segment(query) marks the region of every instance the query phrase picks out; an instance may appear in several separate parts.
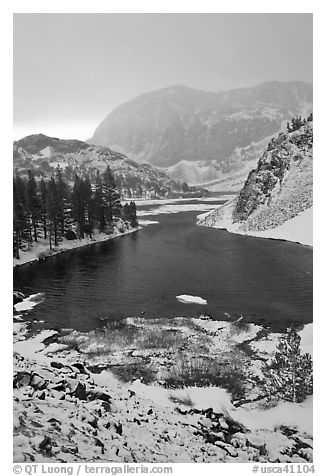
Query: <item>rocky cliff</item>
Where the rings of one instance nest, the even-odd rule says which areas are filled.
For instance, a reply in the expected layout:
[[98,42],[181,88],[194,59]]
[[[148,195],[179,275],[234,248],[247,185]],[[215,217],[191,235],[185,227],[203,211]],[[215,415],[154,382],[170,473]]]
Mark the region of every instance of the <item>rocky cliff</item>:
[[313,176],[313,124],[311,120],[294,132],[281,133],[270,141],[265,151],[259,160],[256,168],[250,172],[244,185],[240,192],[234,199],[218,209],[199,218],[198,224],[227,229],[234,232],[252,234],[274,230],[297,218],[311,208],[313,203],[313,192],[312,188]]
[[24,138],[15,142],[13,146],[13,161],[14,169],[18,169],[21,175],[27,174],[28,169],[32,169],[36,177],[47,177],[54,173],[58,164],[63,170],[64,178],[69,182],[73,182],[75,172],[82,174],[87,174],[94,183],[97,169],[101,172],[109,165],[114,174],[120,194],[124,198],[165,198],[201,196],[208,195],[204,189],[195,187],[189,187],[184,183],[172,179],[163,171],[156,170],[147,164],[138,164],[124,155],[109,148],[92,145],[78,140],[64,140],[47,136],[42,134],[36,134]]
[[173,177],[195,184],[201,184],[213,181],[218,182],[229,176],[245,169],[245,176],[258,154],[263,151],[271,137],[280,131],[285,122],[292,116],[300,114],[305,115],[312,110],[312,84],[293,82],[284,83],[275,81],[264,83],[252,88],[247,88],[217,93],[201,91],[184,86],[174,86],[142,95],[131,101],[120,106],[108,115],[95,131],[90,143],[116,148],[138,162],[146,162],[156,166],[166,168]]

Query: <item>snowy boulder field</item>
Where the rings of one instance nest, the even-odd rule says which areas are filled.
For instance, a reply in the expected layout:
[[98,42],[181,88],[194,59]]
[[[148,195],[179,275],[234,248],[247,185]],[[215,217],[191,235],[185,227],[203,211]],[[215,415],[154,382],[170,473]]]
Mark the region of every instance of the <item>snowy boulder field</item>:
[[[127,318],[118,325],[113,323],[100,330],[83,333],[70,330],[44,330],[35,335],[30,335],[27,322],[14,315],[14,462],[92,462],[238,462],[312,462],[312,397],[300,403],[279,401],[269,404],[259,396],[262,364],[273,357],[280,335],[269,333],[261,326],[239,321],[214,321],[207,317],[162,319]],[[303,351],[308,351],[312,335],[312,325],[308,325],[301,331]],[[29,297],[24,308],[29,309]]]

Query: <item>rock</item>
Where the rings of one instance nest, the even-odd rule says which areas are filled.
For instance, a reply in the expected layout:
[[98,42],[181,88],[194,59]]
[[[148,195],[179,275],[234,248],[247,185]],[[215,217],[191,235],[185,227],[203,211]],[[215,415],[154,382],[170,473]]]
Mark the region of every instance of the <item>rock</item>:
[[313,461],[313,452],[311,448],[301,448],[298,452],[299,456],[302,457],[308,461],[311,462]]
[[95,437],[94,439],[95,445],[96,446],[102,447],[101,448],[101,453],[104,454],[105,450],[105,449],[104,445],[102,441]]
[[119,423],[115,423],[114,425],[116,432],[120,435],[122,435],[122,426],[121,422],[117,422]]
[[247,445],[257,449],[259,450],[264,446],[265,442],[262,438],[257,435],[252,434],[248,434],[250,435],[247,435]]
[[198,423],[202,426],[208,429],[210,429],[214,426],[213,425],[212,421],[208,418],[203,417],[203,418],[200,419]]
[[57,382],[49,384],[48,387],[50,390],[54,390],[60,392],[61,392],[65,391],[66,385],[65,379]]
[[223,432],[221,431],[217,432],[213,431],[211,432],[215,439],[219,439],[220,440],[225,441],[225,436]]
[[29,372],[21,371],[23,372],[18,372],[14,375],[13,380],[13,386],[14,388],[18,388],[29,385],[31,379],[31,375]]
[[80,400],[87,400],[87,395],[86,388],[85,384],[75,380],[69,379],[68,383],[68,387],[70,391],[71,396],[74,396]]
[[227,452],[231,457],[236,457],[238,454],[238,452],[236,451],[232,445],[225,443],[221,441],[217,441],[216,440],[215,445],[221,448]]
[[50,426],[59,426],[57,425],[61,426],[62,422],[59,420],[53,417],[49,419],[46,421],[52,425]]
[[87,423],[93,427],[93,428],[97,428],[98,426],[98,418],[93,415],[90,415],[87,419]]
[[45,400],[46,396],[45,392],[46,391],[42,390],[43,391],[39,390],[35,392],[34,395],[37,398],[41,400]]
[[58,369],[60,369],[65,366],[60,362],[53,361],[50,363],[51,367]]
[[82,363],[78,362],[75,363],[70,365],[73,367],[74,367],[79,370],[80,373],[88,375],[89,373],[85,368],[85,367]]
[[220,417],[222,418],[219,418],[219,423],[220,427],[224,430],[228,430],[229,428],[229,426],[226,421],[224,417]]
[[52,442],[50,437],[46,435],[47,436],[38,436],[33,439],[33,446],[47,453],[50,453],[52,449]]
[[256,450],[258,449],[252,447],[248,447],[246,450],[247,454],[249,455],[249,459],[255,461],[257,461],[259,457],[259,450]]
[[103,392],[100,388],[97,387],[88,391],[87,392],[87,396],[89,400],[101,400],[105,402],[110,403],[111,401],[111,396],[108,394]]
[[64,445],[66,446],[62,446],[61,449],[62,452],[65,453],[77,454],[79,451],[78,446],[76,445]]
[[21,302],[25,299],[25,295],[22,293],[18,291],[13,291],[13,305],[17,304],[17,303]]
[[231,436],[229,443],[236,448],[241,448],[246,447],[247,440],[246,436],[242,433],[241,432],[237,432]]
[[306,438],[303,436],[299,435],[296,435],[292,436],[292,438],[298,445],[301,448],[312,448],[313,446],[313,440],[310,438]]
[[33,374],[30,381],[30,384],[34,389],[38,390],[42,390],[46,388],[47,386],[47,381],[43,379],[43,378],[36,374]]

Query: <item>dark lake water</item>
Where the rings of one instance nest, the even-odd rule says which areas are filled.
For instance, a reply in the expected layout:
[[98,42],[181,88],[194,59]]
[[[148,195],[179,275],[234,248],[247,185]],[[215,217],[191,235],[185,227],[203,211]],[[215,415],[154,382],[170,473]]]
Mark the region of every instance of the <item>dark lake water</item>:
[[[240,236],[225,231],[195,226],[196,218],[200,211],[183,211],[175,214],[158,214],[141,218],[160,221],[137,232],[102,243],[56,256],[46,262],[33,264],[14,270],[14,288],[26,294],[45,292],[45,300],[28,313],[28,320],[45,321],[40,327],[61,327],[87,331],[103,325],[107,321],[132,316],[156,317],[193,316],[204,312],[223,320],[242,315],[246,321],[271,326],[275,331],[291,324],[308,323],[312,321],[312,250],[293,243]],[[184,304],[177,301],[176,296],[182,294],[199,296],[207,300],[208,305]],[[152,207],[147,207],[149,213]]]

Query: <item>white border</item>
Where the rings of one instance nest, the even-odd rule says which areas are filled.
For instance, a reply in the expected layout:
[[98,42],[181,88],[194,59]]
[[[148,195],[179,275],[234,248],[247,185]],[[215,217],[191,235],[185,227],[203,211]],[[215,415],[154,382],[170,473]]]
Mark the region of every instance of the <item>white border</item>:
[[[2,264],[1,280],[3,329],[1,343],[1,376],[2,388],[1,395],[2,423],[2,438],[1,450],[6,469],[3,469],[3,474],[12,474],[12,419],[11,415],[12,403],[11,383],[12,379],[12,305],[11,220],[12,198],[11,186],[12,168],[12,39],[12,13],[52,12],[83,13],[127,12],[132,13],[259,13],[314,13],[314,118],[315,138],[314,155],[315,159],[314,190],[315,209],[314,222],[315,249],[314,298],[314,346],[315,366],[314,417],[315,474],[321,474],[324,467],[324,435],[321,419],[325,413],[324,392],[324,358],[323,351],[325,336],[325,318],[323,295],[325,291],[325,255],[326,215],[323,201],[326,176],[326,122],[324,118],[326,114],[325,92],[326,84],[324,72],[325,55],[324,48],[325,43],[324,32],[326,27],[324,3],[320,1],[309,2],[300,0],[248,1],[234,1],[220,2],[204,0],[183,2],[174,0],[151,0],[144,1],[120,0],[115,2],[107,0],[93,0],[88,2],[79,0],[35,1],[17,0],[12,2],[6,1],[1,4],[0,29],[1,37],[1,126],[2,138],[1,145],[2,185],[1,190],[2,218],[0,240]],[[223,474],[251,474],[248,465],[225,464],[217,470],[216,465],[204,465],[207,474],[223,469]],[[194,474],[203,469],[202,465],[179,465],[174,473]]]

